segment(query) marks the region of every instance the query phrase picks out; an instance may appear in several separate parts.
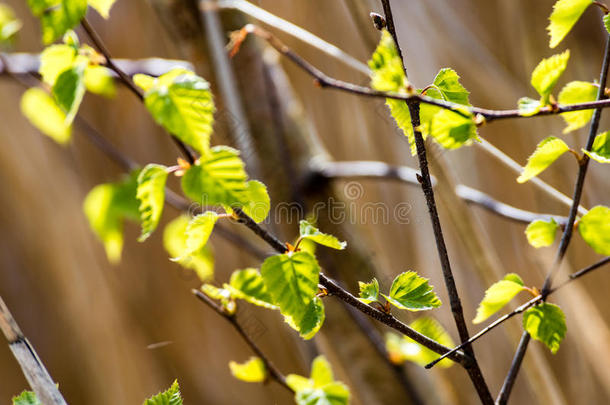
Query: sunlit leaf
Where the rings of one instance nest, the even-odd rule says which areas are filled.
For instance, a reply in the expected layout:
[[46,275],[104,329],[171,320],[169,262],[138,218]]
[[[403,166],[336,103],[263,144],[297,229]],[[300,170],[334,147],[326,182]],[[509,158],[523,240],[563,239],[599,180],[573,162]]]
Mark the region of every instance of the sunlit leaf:
[[261,275],[258,270],[251,268],[235,271],[231,276],[229,285],[225,284],[224,288],[230,291],[235,298],[242,299],[255,305],[271,309],[276,309],[280,308],[273,304],[273,299],[268,291]]
[[166,225],[163,237],[163,243],[166,250],[171,258],[178,258],[173,260],[186,268],[194,271],[202,282],[208,281],[213,277],[214,267],[214,257],[208,244],[196,252],[192,252],[187,257],[187,236],[186,231],[190,218],[186,215],[181,215]]
[[537,100],[526,97],[519,98],[518,105],[519,115],[525,117],[532,116],[538,113],[542,106],[540,100]]
[[[558,99],[559,104],[563,105],[578,104],[597,100],[598,86],[592,83],[581,81],[574,81],[569,83],[563,88],[559,94]],[[583,110],[581,111],[569,112],[561,114],[568,126],[564,129],[563,133],[567,133],[583,127],[590,121],[593,115],[593,110]]]
[[593,2],[593,0],[558,0],[555,4],[550,19],[550,23],[547,29],[550,36],[550,47],[555,48],[565,37],[576,23],[584,12]]
[[532,85],[540,95],[544,104],[547,104],[551,93],[557,82],[565,70],[570,57],[570,51],[566,50],[565,52],[550,57],[541,61],[532,73],[531,83]]
[[42,89],[38,88],[30,88],[23,95],[21,101],[21,110],[23,114],[37,129],[57,142],[61,144],[65,144],[69,142],[71,138],[71,126],[66,119],[66,115],[56,103],[54,99]]
[[175,381],[169,389],[150,398],[144,401],[143,405],[182,405],[183,403],[180,392],[180,388],[177,381]]
[[93,93],[101,95],[110,98],[114,97],[116,90],[113,77],[110,70],[103,66],[92,66],[85,67],[84,76],[84,83],[87,90]]
[[0,44],[9,42],[10,43],[17,32],[21,29],[22,25],[21,21],[17,19],[13,10],[11,7],[5,4],[0,4]]
[[42,37],[44,44],[49,44],[62,37],[66,31],[75,27],[85,15],[87,10],[87,0],[28,0],[28,4],[33,14],[40,19],[42,27]]
[[89,6],[93,7],[101,15],[108,20],[109,16],[110,10],[115,2],[117,0],[88,0],[88,2]]
[[610,132],[605,132],[597,135],[592,146],[591,152],[584,150],[582,151],[592,159],[600,163],[610,163]]
[[187,257],[198,252],[206,245],[216,223],[218,219],[218,213],[211,211],[207,211],[198,215],[191,219],[186,229],[186,250],[183,255],[183,257]]
[[397,276],[394,280],[390,289],[389,295],[383,295],[391,304],[401,309],[405,309],[413,311],[429,310],[440,306],[441,302],[434,292],[433,287],[429,285],[428,280],[419,276],[416,272],[408,271]]
[[604,25],[608,33],[610,34],[610,14],[606,14],[605,16],[604,14],[603,21]]
[[486,291],[483,299],[479,305],[476,316],[472,323],[477,324],[483,322],[506,305],[520,292],[524,290],[523,282],[519,276],[515,274],[509,274],[502,280],[494,284]]
[[578,223],[578,229],[582,237],[588,245],[592,247],[595,252],[601,255],[610,256],[610,208],[603,206],[596,206],[583,216]]
[[24,391],[19,395],[12,398],[12,405],[42,405],[41,403],[34,392],[25,390],[27,391]]
[[232,375],[239,380],[246,382],[256,383],[265,381],[267,377],[267,372],[265,364],[260,357],[251,357],[247,362],[241,364],[231,361],[229,365]]
[[358,282],[359,286],[359,296],[360,296],[359,300],[369,305],[372,302],[378,301],[379,297],[379,284],[376,278],[373,278],[371,282],[365,283],[360,281]]
[[564,153],[569,150],[569,146],[561,139],[554,137],[548,137],[539,143],[535,151],[529,158],[526,166],[517,180],[519,183],[523,183],[538,175],[547,168]]
[[564,312],[556,305],[546,302],[528,309],[523,316],[523,327],[529,333],[531,337],[545,344],[554,355],[559,348],[561,342],[565,336],[567,329]]
[[478,139],[476,126],[472,117],[466,117],[446,109],[443,109],[433,116],[431,123],[430,134],[441,146],[447,149],[455,149],[468,144],[472,141]]
[[59,75],[66,70],[72,67],[77,54],[77,49],[72,46],[64,44],[56,44],[45,48],[41,54],[39,72],[41,74],[43,82],[51,86],[53,86]]
[[304,314],[301,318],[296,320],[290,316],[285,316],[285,321],[294,329],[299,332],[301,337],[306,340],[313,338],[323,325],[325,318],[325,308],[322,300],[318,297],[314,297],[314,298],[307,307]]
[[[245,205],[241,208],[245,214],[252,218],[255,222],[260,223],[266,219],[270,210],[270,199],[265,184],[255,180],[251,180],[246,183],[246,191],[247,196]],[[226,211],[231,214],[232,210],[229,206],[225,206]]]
[[525,231],[529,244],[536,248],[545,247],[552,245],[555,239],[557,228],[558,230],[558,225],[554,219],[550,219],[549,221],[543,220],[535,220],[529,224]]
[[404,72],[402,62],[399,55],[398,50],[391,35],[387,30],[383,30],[380,41],[368,64],[371,71],[371,85],[375,90],[384,91],[400,92],[406,89],[408,82]]
[[300,220],[300,237],[304,239],[312,240],[318,244],[335,249],[342,250],[347,246],[346,242],[342,242],[338,240],[335,236],[328,234],[323,233],[318,230],[314,225],[309,222],[305,220]]
[[297,405],[347,405],[349,402],[349,390],[343,383],[335,381],[333,375],[330,365],[323,356],[319,356],[312,362],[312,369],[310,378],[306,378],[298,375],[292,374],[288,375],[286,379],[288,384],[295,392],[295,398]]
[[154,164],[148,164],[140,173],[138,177],[137,195],[136,196],[140,202],[139,210],[142,223],[142,233],[138,240],[142,242],[148,238],[157,227],[163,211],[165,199],[165,186],[168,175],[167,169],[165,166]]

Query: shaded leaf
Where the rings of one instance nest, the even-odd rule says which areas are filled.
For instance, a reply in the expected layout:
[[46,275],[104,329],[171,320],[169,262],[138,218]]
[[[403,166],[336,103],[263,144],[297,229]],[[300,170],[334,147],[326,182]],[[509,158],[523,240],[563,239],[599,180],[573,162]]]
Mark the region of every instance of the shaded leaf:
[[214,258],[209,246],[205,246],[198,251],[192,253],[186,257],[187,247],[187,238],[186,231],[190,218],[186,215],[181,215],[166,225],[163,237],[163,244],[170,257],[177,258],[173,260],[186,268],[194,271],[202,282],[208,281],[213,277],[214,267]]
[[267,377],[267,372],[266,367],[262,359],[258,357],[251,357],[246,363],[241,364],[231,361],[229,365],[232,375],[239,380],[246,382],[256,383],[265,381]]
[[550,23],[547,29],[550,36],[550,47],[555,48],[564,38],[570,31],[587,8],[591,4],[593,3],[593,0],[558,0],[555,4],[550,19]]
[[506,305],[520,292],[524,290],[523,282],[519,276],[515,274],[509,274],[502,280],[494,284],[486,291],[483,299],[479,305],[476,316],[472,323],[477,324],[483,322]]
[[373,302],[378,301],[379,291],[379,285],[377,279],[373,278],[372,282],[366,283],[360,281],[358,282],[359,286],[359,296],[360,296],[359,300],[367,304],[369,304]]
[[558,230],[558,225],[554,219],[550,219],[549,221],[541,220],[535,220],[529,224],[525,231],[529,244],[536,248],[544,247],[552,245],[555,239],[557,228]]
[[578,223],[578,230],[582,237],[588,245],[592,247],[595,252],[601,255],[610,256],[610,208],[603,206],[596,206],[583,216]]
[[429,310],[440,306],[441,302],[434,292],[433,287],[428,284],[428,279],[421,277],[415,272],[411,271],[407,271],[397,276],[394,280],[391,287],[389,296],[383,295],[391,304],[401,309],[405,309],[413,311]]
[[167,169],[165,166],[154,164],[148,164],[140,173],[138,177],[138,183],[136,196],[140,203],[139,208],[142,224],[142,233],[138,240],[141,242],[145,241],[157,227],[163,211],[165,199],[165,186],[168,175]]
[[[558,102],[563,105],[578,104],[597,100],[598,86],[592,83],[581,81],[574,81],[567,84],[560,92],[558,98]],[[570,112],[561,114],[561,117],[564,119],[568,126],[564,129],[563,133],[567,133],[585,126],[591,120],[594,110],[584,110],[580,111]]]
[[516,182],[523,183],[536,176],[547,168],[564,153],[568,151],[569,149],[568,145],[561,139],[554,137],[548,137],[539,143],[533,154],[528,158],[528,162],[520,176],[518,178]]
[[314,225],[309,222],[305,220],[300,220],[300,238],[305,239],[312,240],[318,244],[335,249],[341,250],[345,249],[347,243],[339,241],[335,236],[328,234],[323,233],[318,230]]
[[529,333],[531,337],[543,343],[555,354],[559,348],[561,341],[564,339],[567,329],[564,312],[556,305],[547,303],[543,303],[531,308],[526,311],[523,316],[523,327]]
[[21,101],[21,110],[23,114],[30,122],[34,126],[44,134],[61,144],[65,144],[69,142],[71,138],[71,126],[66,119],[66,115],[56,103],[54,99],[42,89],[38,88],[29,88],[23,95]]

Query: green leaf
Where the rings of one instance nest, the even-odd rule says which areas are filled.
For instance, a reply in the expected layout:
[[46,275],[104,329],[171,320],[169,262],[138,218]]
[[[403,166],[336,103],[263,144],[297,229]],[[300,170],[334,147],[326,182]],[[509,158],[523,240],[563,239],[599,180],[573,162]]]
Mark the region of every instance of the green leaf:
[[408,81],[404,72],[402,62],[399,55],[398,50],[391,35],[387,30],[383,30],[380,41],[368,64],[371,71],[371,86],[378,91],[395,92],[402,92],[407,89]]
[[523,328],[529,333],[531,337],[543,343],[555,354],[559,348],[561,342],[564,338],[567,330],[564,313],[557,305],[547,303],[543,303],[531,308],[526,311],[523,316]]
[[[597,99],[598,86],[592,83],[581,81],[574,81],[569,83],[563,88],[559,94],[558,99],[559,104],[564,105],[576,104],[594,101]],[[580,111],[571,112],[560,114],[568,126],[564,129],[563,133],[567,133],[583,127],[590,121],[593,115],[593,110],[584,110]]]
[[67,144],[71,138],[71,126],[66,120],[66,115],[56,103],[54,99],[43,90],[39,88],[29,88],[23,95],[21,101],[21,110],[23,114],[30,122],[34,126],[44,134],[61,144]]
[[545,247],[552,245],[555,239],[557,228],[558,230],[558,225],[555,220],[551,218],[549,221],[541,220],[535,220],[529,224],[525,231],[529,244],[536,248]]
[[186,256],[187,248],[187,239],[186,230],[189,223],[190,219],[187,215],[181,215],[167,225],[164,230],[163,241],[165,249],[172,258],[178,258],[172,260],[186,268],[194,271],[202,282],[208,281],[213,277],[214,271],[214,258],[209,246],[205,246],[198,251]]
[[542,106],[540,100],[537,100],[526,97],[519,98],[518,105],[519,115],[525,117],[533,116],[539,112]]
[[569,149],[568,145],[561,139],[554,137],[548,137],[540,142],[534,152],[529,158],[527,164],[516,182],[523,183],[536,176],[547,168],[564,153],[568,151]]
[[148,238],[156,228],[162,215],[165,198],[165,186],[168,175],[167,167],[155,164],[148,164],[140,173],[138,177],[138,183],[136,196],[140,203],[139,210],[142,223],[142,233],[138,240],[142,242]]
[[569,32],[584,12],[593,2],[593,0],[558,0],[555,4],[550,19],[550,23],[547,29],[550,36],[550,47],[555,48],[564,38]]
[[605,16],[604,14],[603,21],[604,25],[608,33],[610,34],[610,14],[606,14]]
[[50,86],[54,85],[59,75],[66,70],[73,66],[77,53],[77,49],[73,46],[62,44],[56,44],[45,48],[41,55],[39,71],[42,77],[43,82]]
[[550,57],[541,61],[532,73],[531,84],[541,96],[543,105],[548,104],[549,98],[550,95],[557,82],[565,70],[570,56],[570,51],[566,50],[565,52]]
[[271,309],[279,309],[279,307],[274,305],[272,296],[269,293],[262,277],[258,270],[253,268],[250,268],[242,270],[238,270],[233,273],[230,279],[230,283],[223,286],[226,289],[230,291],[233,297],[244,300],[255,305]]
[[335,381],[333,375],[330,365],[323,356],[319,356],[312,362],[312,369],[310,379],[297,375],[291,374],[286,377],[287,383],[295,392],[295,398],[297,405],[347,405],[349,402],[349,390],[343,383]]
[[359,286],[359,296],[360,296],[359,300],[367,304],[369,304],[373,302],[378,301],[379,297],[379,285],[377,279],[373,277],[372,282],[366,283],[360,281],[358,282]]
[[42,27],[42,38],[44,44],[49,44],[62,37],[65,32],[75,27],[85,15],[87,10],[87,0],[28,0],[28,4],[33,14],[40,19]]
[[257,357],[251,357],[247,362],[241,364],[231,361],[229,364],[230,369],[233,376],[238,379],[245,382],[256,383],[264,382],[267,378],[267,372],[265,364],[261,358]]
[[[386,350],[391,361],[395,364],[401,364],[406,361],[410,361],[423,366],[438,358],[438,354],[417,343],[410,338],[393,333],[388,333],[386,336]],[[424,335],[447,347],[454,347],[455,345],[450,336],[440,324],[432,318],[427,317],[423,317],[412,322],[409,326]],[[449,359],[445,359],[439,362],[437,366],[444,368],[451,367],[454,363]]]
[[136,75],[135,80],[136,84],[145,90],[145,104],[156,122],[185,143],[191,146],[202,155],[207,155],[210,147],[210,137],[212,132],[213,116],[215,108],[208,82],[188,70],[180,69],[175,69],[156,79],[142,75]]
[[87,90],[95,94],[98,94],[108,98],[114,97],[116,90],[113,77],[110,70],[103,66],[92,65],[85,68],[84,75],[84,83]]
[[347,243],[339,241],[335,236],[327,234],[321,232],[312,224],[306,220],[300,220],[300,237],[303,239],[311,240],[321,245],[335,249],[341,250],[345,249]]
[[288,253],[269,257],[262,263],[261,273],[266,286],[274,301],[280,308],[282,314],[290,316],[294,319],[301,320],[307,311],[307,307],[312,301],[318,290],[320,268],[315,258],[307,252]]
[[186,196],[202,205],[218,206],[223,205],[231,207],[236,206],[243,206],[248,203],[248,187],[246,183],[247,175],[244,169],[244,162],[240,159],[238,150],[223,146],[217,146],[210,149],[208,154],[200,158],[198,162],[188,169],[182,179],[182,187]]
[[[387,99],[385,104],[389,107],[391,115],[400,129],[407,138],[410,146],[411,153],[414,157],[417,153],[413,129],[411,121],[411,117],[408,106],[403,100]],[[426,139],[428,133],[422,133],[423,138]]]
[[21,29],[22,25],[21,21],[17,19],[13,10],[11,7],[5,4],[0,4],[0,45],[3,43],[12,42],[13,39],[17,32]]
[[183,403],[180,392],[180,389],[177,381],[175,381],[170,388],[164,392],[158,394],[144,401],[144,405],[182,405]]
[[71,124],[77,113],[85,93],[84,76],[84,68],[81,66],[76,66],[64,71],[58,76],[56,81],[52,88],[52,92],[59,107],[63,109],[66,114],[66,122]]
[[472,140],[478,140],[476,125],[471,117],[465,117],[449,110],[443,109],[434,115],[431,123],[430,134],[440,145],[447,149],[455,149],[470,144]]
[[434,80],[433,84],[437,90],[441,92],[443,100],[468,106],[470,106],[469,97],[469,91],[465,89],[459,81],[460,77],[452,68],[444,68],[439,71]]
[[186,230],[186,250],[181,258],[173,259],[178,261],[182,259],[198,252],[206,245],[216,223],[218,219],[218,213],[211,211],[207,211],[202,214],[196,216],[188,223]]
[[41,405],[41,403],[34,392],[25,390],[19,395],[12,398],[12,405]]
[[479,305],[476,316],[472,323],[478,324],[484,321],[502,308],[507,304],[520,292],[524,290],[523,282],[519,276],[515,274],[509,274],[502,280],[494,284],[486,291],[483,299]]
[[401,309],[405,309],[413,311],[429,310],[440,306],[441,302],[434,292],[433,287],[428,284],[428,279],[421,277],[415,272],[411,271],[407,271],[397,276],[392,283],[389,296],[383,295],[391,304]]
[[596,135],[591,151],[582,150],[587,155],[592,159],[600,163],[610,163],[610,131]]
[[610,255],[610,208],[603,206],[596,206],[583,216],[578,223],[578,229],[582,237],[588,245],[590,245],[596,253],[607,256]]
[[[251,180],[246,183],[247,202],[242,208],[243,212],[251,218],[257,223],[264,221],[267,217],[270,210],[270,199],[265,185],[259,181]],[[229,206],[225,206],[225,210],[230,214],[234,211]]]
[[138,204],[136,197],[136,175],[132,175],[118,183],[109,183],[98,185],[91,190],[86,197],[83,205],[83,209],[86,216],[93,231],[104,245],[108,259],[112,263],[116,263],[120,261],[123,243],[123,225],[124,219],[130,219],[136,221],[139,219]]
[[314,297],[314,298],[307,307],[303,316],[295,321],[293,317],[289,316],[285,316],[285,320],[288,325],[297,331],[304,340],[308,340],[314,337],[317,332],[319,331],[323,324],[325,319],[325,308],[322,300],[318,297]]
[[88,0],[88,2],[89,6],[93,7],[98,13],[106,19],[110,18],[109,17],[110,10],[115,2],[117,0]]

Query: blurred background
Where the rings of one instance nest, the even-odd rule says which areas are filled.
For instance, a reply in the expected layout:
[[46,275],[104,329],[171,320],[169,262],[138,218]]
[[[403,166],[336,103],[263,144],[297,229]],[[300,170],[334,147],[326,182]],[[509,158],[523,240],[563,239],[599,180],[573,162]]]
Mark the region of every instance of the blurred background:
[[[118,266],[109,264],[82,211],[82,201],[89,190],[99,183],[117,180],[123,171],[89,142],[77,126],[70,145],[62,148],[36,131],[18,111],[23,88],[5,75],[0,78],[0,184],[0,293],[70,404],[136,404],[179,380],[186,404],[288,404],[293,400],[273,381],[266,386],[235,381],[230,375],[228,361],[246,361],[252,354],[228,323],[194,298],[189,291],[200,284],[195,275],[170,262],[162,246],[162,226],[179,213],[167,206],[159,230],[144,244],[137,243],[138,225],[127,224],[123,260]],[[358,195],[346,195],[348,182],[301,181],[311,160],[375,160],[417,168],[405,138],[398,133],[382,102],[314,87],[311,78],[277,55],[258,39],[250,38],[232,62],[238,79],[238,97],[245,109],[260,166],[252,176],[269,184],[273,203],[299,201],[310,208],[314,201],[338,198],[360,207],[368,202],[384,202],[390,207],[408,203],[407,221],[372,224],[357,216],[343,225],[320,222],[321,228],[349,241],[346,252],[320,251],[320,260],[327,272],[356,293],[357,281],[376,276],[387,290],[395,274],[412,269],[429,278],[444,302],[448,303],[423,195],[419,187],[371,180],[357,181]],[[452,67],[459,73],[474,105],[502,109],[515,108],[518,97],[536,95],[529,84],[530,73],[542,58],[552,55],[545,29],[554,1],[406,0],[392,2],[410,81],[420,88],[431,82],[439,68]],[[352,389],[353,404],[471,404],[479,402],[466,373],[459,367],[428,370],[406,363],[402,380],[372,347],[339,302],[328,297],[326,324],[313,340],[305,343],[274,313],[242,305],[237,316],[282,372],[308,375],[311,359],[321,352],[329,358],[338,377]],[[560,291],[551,299],[565,310],[569,331],[556,356],[536,341],[531,344],[510,402],[516,404],[606,404],[610,402],[610,335],[609,274],[601,270]],[[439,192],[441,218],[466,318],[471,321],[486,288],[509,272],[519,272],[527,285],[541,285],[557,246],[536,250],[527,244],[523,226],[463,203],[449,191]],[[117,1],[107,22],[90,9],[88,18],[115,57],[133,59],[155,57],[189,60],[212,85],[218,107],[213,143],[233,144],[231,115],[227,112],[209,51],[207,34],[194,0]],[[376,0],[259,0],[252,3],[300,26],[366,63],[379,37],[367,15],[382,8]],[[451,184],[466,184],[521,209],[567,216],[568,208],[531,184],[517,185],[516,174],[476,145],[449,152],[430,144],[434,174],[442,178],[447,191]],[[139,163],[174,164],[179,152],[134,96],[122,87],[113,101],[87,94],[80,115],[112,144]],[[590,8],[560,47],[572,50],[570,64],[558,87],[572,80],[598,79],[605,36],[598,9]],[[480,135],[523,165],[537,143],[548,135],[560,135],[564,125],[559,117],[499,122],[481,128]],[[520,336],[520,316],[475,343],[479,361],[494,396],[501,386]],[[269,28],[298,53],[331,76],[366,85],[369,78],[303,42]],[[234,269],[260,264],[244,250],[213,234],[216,283],[226,282]],[[7,346],[0,345],[0,403],[5,403],[28,386]],[[24,23],[15,51],[41,52],[40,28],[24,1],[4,0]],[[591,164],[585,188],[583,206],[608,204],[610,179],[606,166]],[[577,173],[574,159],[565,155],[540,177],[569,196]],[[571,243],[560,278],[600,259],[577,235]],[[251,20],[236,10],[219,11],[224,31],[234,30]],[[457,333],[447,304],[432,313],[457,341]],[[286,240],[294,239],[298,226],[277,221],[269,226]],[[585,128],[563,137],[575,150],[585,145]],[[229,229],[267,250],[245,227],[229,224]],[[398,313],[407,322],[419,315]],[[367,325],[386,332],[378,323]]]

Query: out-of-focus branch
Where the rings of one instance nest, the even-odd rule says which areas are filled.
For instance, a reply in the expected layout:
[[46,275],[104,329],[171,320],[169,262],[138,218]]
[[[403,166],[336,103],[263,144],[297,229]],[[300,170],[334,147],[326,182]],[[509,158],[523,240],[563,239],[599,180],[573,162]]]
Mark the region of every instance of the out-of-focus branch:
[[7,340],[11,351],[19,364],[28,383],[41,403],[47,405],[66,405],[66,402],[33,347],[23,334],[2,298],[0,296],[0,329]]

